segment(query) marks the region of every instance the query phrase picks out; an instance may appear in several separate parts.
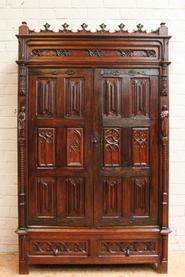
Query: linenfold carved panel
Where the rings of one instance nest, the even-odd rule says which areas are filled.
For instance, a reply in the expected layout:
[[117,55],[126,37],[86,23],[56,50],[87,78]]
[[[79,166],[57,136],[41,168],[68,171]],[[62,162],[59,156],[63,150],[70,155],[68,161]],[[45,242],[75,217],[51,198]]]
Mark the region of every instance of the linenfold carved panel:
[[53,117],[56,111],[56,80],[54,79],[48,79],[44,78],[46,79],[38,79],[36,82],[36,110],[37,116],[42,117]]
[[67,128],[67,166],[83,166],[84,162],[84,141],[83,132],[83,128]]
[[103,114],[107,116],[119,116],[120,114],[120,109],[121,91],[121,79],[117,78],[106,78],[105,80],[104,78],[103,89]]
[[82,255],[87,255],[88,251],[88,241],[74,241],[70,240],[52,241],[46,241],[42,240],[44,241],[31,241],[30,246],[30,252],[31,254],[42,255],[52,255],[56,256],[60,255],[67,256],[73,255],[71,256]]
[[67,216],[71,217],[75,217],[79,216],[83,217],[85,212],[85,188],[84,179],[80,177],[70,177],[65,180],[66,186],[66,208]]
[[147,128],[133,128],[132,131],[132,155],[133,165],[143,165],[145,166],[149,164],[149,129]]
[[145,216],[149,215],[149,178],[147,177],[139,177],[135,178],[132,178],[132,208],[133,216]]
[[84,79],[80,78],[66,78],[64,79],[65,85],[65,115],[68,117],[83,117],[84,113]]
[[39,177],[41,178],[37,178],[36,200],[37,204],[37,216],[40,217],[48,218],[55,217],[56,211],[56,189],[55,178],[49,177]]
[[103,185],[103,194],[104,212],[104,216],[119,216],[121,211],[120,210],[120,205],[121,187],[121,179],[119,178],[112,177],[108,177],[104,180]]
[[104,166],[119,166],[121,162],[121,129],[119,128],[104,128]]
[[132,115],[135,116],[144,116],[149,117],[149,95],[150,85],[149,78],[132,78],[131,81],[131,99],[132,99],[131,103],[132,103],[131,107]]
[[48,167],[55,166],[55,129],[53,128],[38,128],[37,133],[37,165],[43,167]]

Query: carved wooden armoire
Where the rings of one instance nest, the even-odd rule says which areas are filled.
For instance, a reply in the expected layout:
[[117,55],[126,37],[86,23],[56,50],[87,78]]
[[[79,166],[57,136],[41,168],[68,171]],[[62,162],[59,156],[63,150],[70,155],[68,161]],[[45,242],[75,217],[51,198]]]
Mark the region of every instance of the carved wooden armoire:
[[120,24],[115,32],[110,32],[103,23],[96,32],[91,32],[85,22],[76,32],[72,32],[66,22],[58,32],[51,30],[47,22],[39,33],[29,29],[25,21],[19,28],[19,58],[17,62],[19,67],[18,102],[18,191],[19,225],[17,231],[19,238],[19,270],[22,275],[28,273],[30,264],[119,264],[142,263],[153,264],[159,273],[166,273],[168,260],[168,183],[168,145],[169,141],[168,110],[168,44],[169,38],[167,28],[163,22],[157,30],[147,33],[141,24],[131,33],[126,30],[124,24]]

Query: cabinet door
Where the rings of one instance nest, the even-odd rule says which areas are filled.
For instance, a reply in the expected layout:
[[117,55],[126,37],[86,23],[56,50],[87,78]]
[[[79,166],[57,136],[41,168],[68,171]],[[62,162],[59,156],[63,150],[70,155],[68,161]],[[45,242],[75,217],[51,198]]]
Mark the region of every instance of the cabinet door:
[[95,138],[94,151],[95,155],[94,166],[94,199],[95,221],[96,225],[132,225],[157,224],[158,214],[158,187],[159,183],[158,176],[158,79],[158,69],[97,69],[95,76],[95,103],[96,111],[94,117],[94,134]]
[[83,226],[92,224],[93,216],[92,212],[93,202],[92,173],[91,169],[92,163],[92,146],[90,142],[90,136],[92,133],[92,75],[91,70],[69,69],[31,69],[29,83],[29,183],[28,192],[29,196],[28,215],[28,225],[54,225]]

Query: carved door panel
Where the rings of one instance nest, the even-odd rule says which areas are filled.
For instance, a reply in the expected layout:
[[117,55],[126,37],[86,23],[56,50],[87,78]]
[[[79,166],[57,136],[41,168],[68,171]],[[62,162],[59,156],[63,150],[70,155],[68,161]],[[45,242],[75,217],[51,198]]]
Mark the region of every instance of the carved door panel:
[[94,128],[96,140],[94,146],[95,161],[94,166],[94,195],[95,225],[130,225],[157,224],[158,214],[158,119],[158,69],[97,69],[95,76],[95,107],[97,107],[94,117]]
[[29,176],[29,185],[28,189],[29,197],[28,211],[29,215],[28,224],[33,225],[52,225],[83,226],[92,224],[93,220],[93,201],[92,197],[93,193],[92,174],[91,168],[92,164],[92,146],[90,142],[90,137],[92,133],[92,93],[93,75],[91,70],[69,69],[30,69],[29,92]]

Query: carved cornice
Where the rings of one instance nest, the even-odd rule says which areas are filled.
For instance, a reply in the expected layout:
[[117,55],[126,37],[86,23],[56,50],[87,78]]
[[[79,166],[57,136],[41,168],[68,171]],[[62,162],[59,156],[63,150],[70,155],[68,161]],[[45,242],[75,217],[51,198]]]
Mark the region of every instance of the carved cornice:
[[[83,35],[84,34],[90,34],[94,35],[95,34],[99,35],[104,34],[111,34],[132,35],[152,35],[152,36],[156,35],[167,36],[168,34],[168,29],[165,25],[165,23],[161,23],[159,28],[154,31],[148,32],[145,30],[143,30],[143,26],[140,22],[136,27],[138,28],[132,32],[128,32],[128,30],[124,30],[125,26],[122,22],[118,26],[119,29],[112,32],[105,28],[108,26],[104,23],[100,24],[100,29],[97,29],[96,32],[92,32],[91,30],[87,30],[88,25],[84,22],[81,26],[81,29],[77,29],[76,31],[72,32],[72,30],[67,28],[70,26],[66,23],[62,24],[63,29],[59,29],[58,32],[65,34],[78,33]],[[30,32],[30,34],[39,33],[34,31],[29,29],[26,22],[22,22],[22,24],[19,28],[19,34],[21,35],[26,34],[27,36]],[[40,33],[44,34],[50,33],[54,33],[54,31],[50,29],[50,24],[47,23],[43,25],[45,29],[40,29]]]

